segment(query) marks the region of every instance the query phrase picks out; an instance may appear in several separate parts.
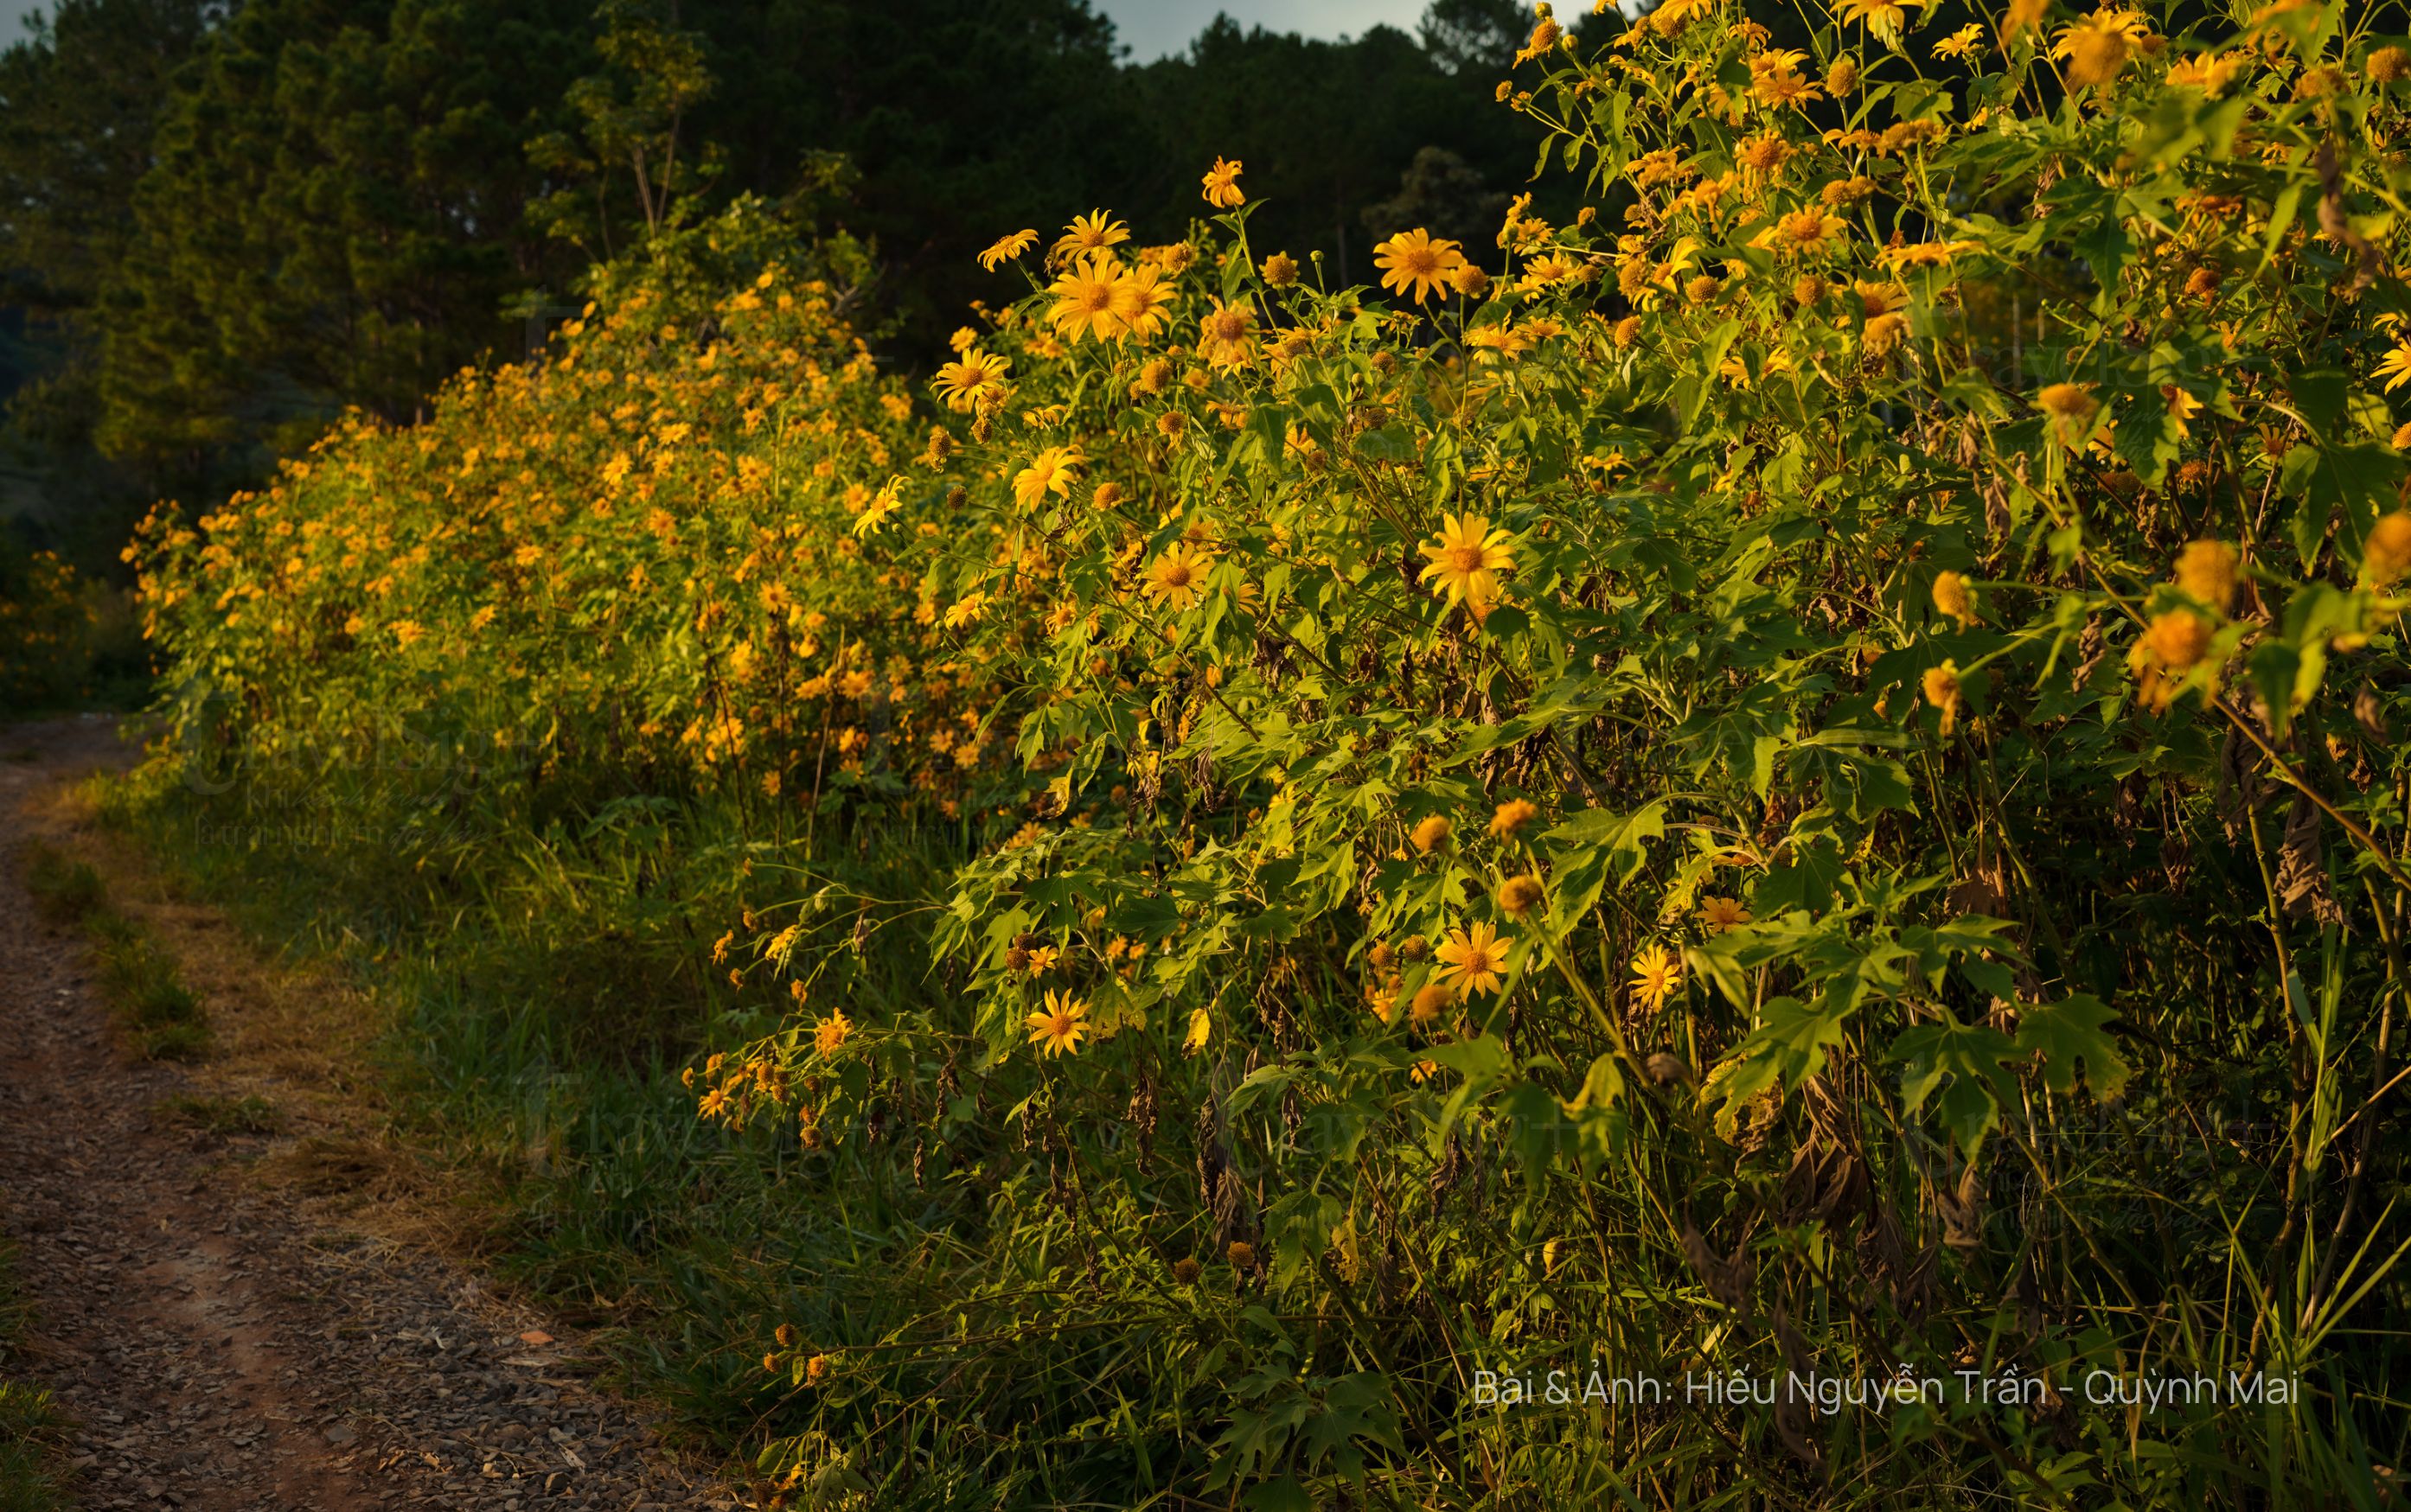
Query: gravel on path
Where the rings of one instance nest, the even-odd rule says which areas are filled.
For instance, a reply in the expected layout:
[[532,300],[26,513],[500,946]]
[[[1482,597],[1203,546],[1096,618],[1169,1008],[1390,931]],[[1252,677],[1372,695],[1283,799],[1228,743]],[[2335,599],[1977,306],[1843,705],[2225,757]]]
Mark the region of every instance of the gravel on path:
[[[427,1248],[331,1219],[324,1205],[250,1175],[251,1165],[291,1151],[302,1133],[216,1134],[182,1127],[159,1105],[196,1085],[194,1069],[128,1058],[117,1043],[80,930],[43,922],[22,884],[22,844],[61,821],[36,801],[71,778],[130,760],[109,721],[85,719],[0,728],[0,1228],[20,1244],[19,1277],[37,1312],[28,1349],[13,1369],[51,1388],[76,1429],[68,1464],[82,1506],[224,1512],[346,1512],[374,1508],[733,1509],[743,1503],[669,1450],[642,1411],[589,1385],[592,1364],[563,1328],[486,1287],[473,1272]],[[303,1101],[326,1089],[279,1084],[273,1069],[247,1080]],[[242,1004],[212,1001],[214,1017],[240,1016]]]

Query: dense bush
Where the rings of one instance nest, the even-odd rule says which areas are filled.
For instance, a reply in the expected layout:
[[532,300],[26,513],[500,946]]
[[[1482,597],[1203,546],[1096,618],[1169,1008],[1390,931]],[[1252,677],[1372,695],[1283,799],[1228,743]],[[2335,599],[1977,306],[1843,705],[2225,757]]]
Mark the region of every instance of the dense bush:
[[[460,380],[423,430],[348,429],[265,497],[154,534],[146,570],[160,634],[190,678],[171,764],[343,763],[394,734],[529,753],[447,803],[450,876],[507,867],[515,836],[609,855],[626,800],[667,801],[724,865],[679,896],[715,916],[711,993],[767,1032],[701,1068],[702,1111],[796,1170],[809,1201],[883,1216],[821,1233],[808,1267],[890,1273],[884,1306],[816,1310],[760,1346],[790,1495],[886,1505],[1128,1504],[1172,1493],[1267,1506],[1950,1502],[2375,1505],[2404,1448],[2387,1339],[2401,1326],[2403,1136],[2385,1112],[2404,973],[2406,685],[2396,587],[2411,565],[2393,392],[2411,373],[2393,237],[2411,53],[2329,7],[2285,2],[2237,26],[2035,4],[1937,39],[1901,7],[1852,2],[1797,51],[1711,5],[1676,0],[1595,51],[1538,25],[1518,93],[1597,204],[1565,227],[1511,210],[1495,277],[1418,232],[1383,244],[1384,298],[1254,244],[1237,165],[1206,175],[1213,223],[1145,249],[1103,213],[993,248],[1031,293],[960,333],[929,423],[851,343],[834,289],[767,282],[672,320],[657,285],[619,289],[547,368]],[[1687,1372],[1938,1381],[1920,1402],[1687,1403]],[[2130,1411],[2099,1383],[2200,1373],[2220,1389]],[[1477,1379],[1556,1370],[1577,1399],[1495,1408]],[[1581,1399],[1591,1367],[1671,1382],[1663,1404]],[[896,982],[924,934],[939,963],[917,993]]]

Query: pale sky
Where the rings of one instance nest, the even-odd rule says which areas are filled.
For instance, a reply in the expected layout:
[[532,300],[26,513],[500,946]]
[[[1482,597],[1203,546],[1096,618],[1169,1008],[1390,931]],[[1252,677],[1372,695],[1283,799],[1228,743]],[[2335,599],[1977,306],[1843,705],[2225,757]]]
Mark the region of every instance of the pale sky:
[[[1275,31],[1294,31],[1320,37],[1359,35],[1373,25],[1387,22],[1413,35],[1426,0],[1094,0],[1095,5],[1116,22],[1118,36],[1141,63],[1181,51],[1220,12],[1227,12],[1243,26],[1262,25]],[[0,48],[19,38],[22,17],[44,0],[0,0]]]
[[1226,12],[1244,27],[1259,25],[1274,31],[1296,32],[1320,38],[1360,35],[1371,26],[1386,22],[1413,36],[1427,0],[1091,0],[1095,7],[1115,20],[1119,39],[1131,48],[1134,61],[1145,62],[1182,51],[1220,12]]

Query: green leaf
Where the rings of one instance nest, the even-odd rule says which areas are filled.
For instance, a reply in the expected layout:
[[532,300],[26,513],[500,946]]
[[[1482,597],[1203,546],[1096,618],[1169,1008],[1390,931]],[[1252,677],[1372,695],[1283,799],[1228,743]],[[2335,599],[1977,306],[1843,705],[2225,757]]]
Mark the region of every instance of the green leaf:
[[2003,1064],[2018,1054],[2018,1045],[2008,1036],[1986,1025],[1965,1025],[1945,1009],[1940,1024],[1921,1025],[1902,1033],[1892,1043],[1888,1058],[1904,1064],[1902,1089],[1905,1112],[1914,1115],[1940,1087],[1939,1114],[1962,1149],[1972,1158],[1982,1140],[1996,1123],[2001,1101],[2014,1095],[2015,1082]]
[[1545,838],[1571,845],[1603,847],[1608,853],[1617,882],[1629,881],[1646,863],[1645,840],[1663,838],[1665,802],[1657,800],[1627,815],[1608,809],[1596,807],[1578,814],[1546,833]]
[[2081,1063],[2084,1081],[2097,1098],[2113,1098],[2123,1087],[2131,1070],[2104,1027],[2118,1016],[2093,996],[2079,994],[2055,1004],[2022,1009],[2015,1044],[2019,1054],[2038,1056],[2044,1083],[2054,1092],[2070,1095],[2076,1087]]
[[1829,1049],[1843,1043],[1852,1005],[1848,997],[1836,1000],[1827,994],[1814,1007],[1787,996],[1769,1000],[1761,1010],[1760,1025],[1737,1046],[1738,1064],[1719,1083],[1726,1102],[1746,1100],[1773,1086],[1796,1086],[1821,1069]]

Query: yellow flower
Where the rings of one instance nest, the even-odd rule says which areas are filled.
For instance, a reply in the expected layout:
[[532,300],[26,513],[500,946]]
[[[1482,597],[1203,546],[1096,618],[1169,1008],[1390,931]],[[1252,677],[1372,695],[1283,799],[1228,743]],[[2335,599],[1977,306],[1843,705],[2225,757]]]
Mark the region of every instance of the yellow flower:
[[1217,209],[1234,210],[1245,203],[1246,196],[1237,186],[1236,181],[1243,169],[1242,163],[1236,160],[1227,160],[1218,155],[1215,164],[1203,177],[1204,198]]
[[1753,182],[1777,173],[1794,153],[1794,148],[1781,137],[1769,133],[1742,141],[1735,150],[1735,160],[1743,169],[1746,178]]
[[2382,517],[2374,523],[2364,544],[2364,569],[2372,581],[2380,585],[2391,584],[2411,569],[2411,514],[2397,510]]
[[2143,642],[2155,662],[2172,672],[2183,672],[2200,661],[2211,642],[2214,629],[2209,622],[2192,610],[2178,608],[2154,616],[2144,632]]
[[2068,60],[2067,80],[2070,87],[2081,88],[2111,82],[2125,66],[2139,41],[2148,35],[2148,22],[2140,12],[2103,6],[2091,16],[2063,28],[2054,40],[2053,56]]
[[1068,499],[1079,470],[1088,459],[1074,448],[1058,446],[1044,449],[1015,478],[1014,487],[1016,502],[1024,508],[1034,507],[1049,494]]
[[1859,296],[1863,316],[1869,320],[1899,311],[1907,302],[1907,291],[1896,284],[1853,281],[1853,291]]
[[1044,1054],[1054,1056],[1066,1053],[1076,1053],[1081,1039],[1089,1032],[1084,1021],[1089,1010],[1088,1004],[1058,990],[1048,989],[1045,996],[1045,1010],[1030,1013],[1026,1022],[1031,1044],[1042,1046]]
[[1057,261],[1077,260],[1130,240],[1127,227],[1101,209],[1087,215],[1076,216],[1050,250],[1050,257]]
[[1533,31],[1525,45],[1514,56],[1513,63],[1517,65],[1542,56],[1556,45],[1563,33],[1559,24],[1548,13],[1546,7],[1542,7]]
[[1499,905],[1503,911],[1515,918],[1523,918],[1543,899],[1544,886],[1537,876],[1522,875],[1506,880],[1498,894]]
[[1212,557],[1193,550],[1186,542],[1176,543],[1149,565],[1145,590],[1148,596],[1182,612],[1193,606],[1203,595],[1205,581],[1213,565]]
[[1878,259],[1888,267],[1896,269],[1904,267],[1929,268],[1946,265],[1958,254],[1973,249],[1976,243],[1965,241],[1932,242],[1928,241],[1886,248],[1878,254]]
[[1814,206],[1785,214],[1758,241],[1779,252],[1791,254],[1813,254],[1831,251],[1837,241],[1847,238],[1848,227],[1847,221]]
[[1491,835],[1499,837],[1512,836],[1538,816],[1540,811],[1536,806],[1526,800],[1518,798],[1510,800],[1498,806],[1489,827]]
[[2222,54],[2208,51],[2171,65],[2166,80],[2172,86],[2200,88],[2208,97],[2215,98],[2222,94],[2234,78],[2249,66],[2250,59],[2243,53]]
[[1265,258],[1261,269],[1262,277],[1267,286],[1277,288],[1288,287],[1296,284],[1299,277],[1299,268],[1294,258],[1284,253],[1276,253]]
[[1142,341],[1149,340],[1163,330],[1174,293],[1158,268],[1152,265],[1142,265],[1114,279],[1109,295],[1109,312],[1124,331]]
[[1110,257],[1089,257],[1068,265],[1047,290],[1058,301],[1046,313],[1049,325],[1074,342],[1091,337],[1101,340],[1118,338],[1127,329],[1117,310],[1117,287],[1128,277]]
[[1807,55],[1793,50],[1771,50],[1749,60],[1752,97],[1769,108],[1790,107],[1801,109],[1821,98],[1819,91],[1799,70]]
[[1036,240],[1037,233],[1034,229],[1025,229],[999,239],[977,255],[977,260],[984,270],[992,271],[1004,261],[1014,260],[1024,254]]
[[1486,603],[1498,598],[1497,572],[1512,568],[1514,560],[1505,545],[1512,533],[1504,529],[1492,530],[1486,517],[1468,513],[1444,516],[1441,531],[1419,548],[1428,562],[1420,574],[1419,581],[1439,580],[1452,603],[1469,599]]
[[2059,423],[2062,435],[2090,421],[2100,404],[2093,396],[2093,389],[2082,384],[2052,384],[2035,398],[2035,407]]
[[943,623],[947,629],[960,629],[975,621],[983,612],[988,598],[984,592],[974,591],[949,607],[943,618]]
[[2223,614],[2230,608],[2238,585],[2239,561],[2233,549],[2219,540],[2198,540],[2189,544],[2178,557],[2172,574],[2182,591]]
[[1219,298],[1200,323],[1199,354],[1210,364],[1219,369],[1239,368],[1252,361],[1255,350],[1253,341],[1255,326],[1252,313],[1244,307],[1225,306]]
[[1702,899],[1696,917],[1711,934],[1721,934],[1732,928],[1749,923],[1754,921],[1752,913],[1736,899],[1723,896],[1709,896]]
[[1921,676],[1921,690],[1926,702],[1939,711],[1941,734],[1949,734],[1954,726],[1962,693],[1959,671],[1954,661],[1947,660],[1939,665],[1928,668]]
[[825,1057],[832,1054],[848,1040],[853,1028],[851,1022],[840,1010],[822,1022],[815,1029],[814,1040],[817,1053]]
[[1936,43],[1933,50],[1934,56],[1939,59],[1967,59],[1980,55],[1982,51],[1981,38],[1984,31],[1980,25],[1971,23],[1964,26],[1951,36]]
[[2411,342],[2400,342],[2379,363],[2373,376],[2387,379],[2385,388],[2389,394],[2411,380]]
[[1897,48],[1903,25],[1912,8],[1922,8],[1930,0],[1843,0],[1837,18],[1845,23],[1863,22],[1871,34],[1890,47]]
[[[1581,270],[1581,265],[1564,254],[1551,251],[1526,263],[1522,284],[1528,288],[1543,288],[1570,280]],[[1452,286],[1456,284],[1455,269],[1447,277]]]
[[1455,269],[1464,262],[1456,241],[1432,240],[1425,230],[1419,228],[1400,233],[1376,245],[1375,265],[1381,272],[1381,285],[1402,295],[1411,293],[1418,305],[1443,287]]
[[1454,828],[1450,819],[1440,815],[1430,815],[1419,821],[1412,829],[1410,837],[1418,852],[1428,853],[1446,842]]
[[1632,978],[1630,986],[1633,998],[1645,1011],[1656,1012],[1680,985],[1682,979],[1681,960],[1656,941],[1651,941],[1636,953],[1630,964]]
[[1478,359],[1487,363],[1518,358],[1533,344],[1527,333],[1504,324],[1482,326],[1467,332],[1464,339],[1467,346],[1474,350]]
[[1462,996],[1499,991],[1506,954],[1513,940],[1498,935],[1488,923],[1475,923],[1469,928],[1452,927],[1435,954],[1442,965],[1434,974],[1434,979]]
[[1963,629],[1972,627],[1978,620],[1973,596],[1964,576],[1957,572],[1947,570],[1937,574],[1932,588],[1932,602],[1937,610],[1957,621]]

